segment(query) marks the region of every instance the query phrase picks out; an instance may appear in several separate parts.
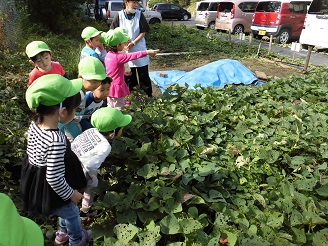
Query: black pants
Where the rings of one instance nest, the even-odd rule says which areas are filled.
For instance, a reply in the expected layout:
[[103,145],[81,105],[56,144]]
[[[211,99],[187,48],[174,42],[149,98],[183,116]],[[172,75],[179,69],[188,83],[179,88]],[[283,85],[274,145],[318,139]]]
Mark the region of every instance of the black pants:
[[[149,75],[148,69],[148,65],[141,67],[131,67],[132,76],[125,76],[125,82],[126,82],[128,86],[130,91],[132,91],[134,86],[140,85],[140,87],[150,98],[152,95],[152,88],[151,81]],[[138,84],[138,79],[139,77],[139,82]],[[137,75],[138,73],[138,78],[137,79]]]

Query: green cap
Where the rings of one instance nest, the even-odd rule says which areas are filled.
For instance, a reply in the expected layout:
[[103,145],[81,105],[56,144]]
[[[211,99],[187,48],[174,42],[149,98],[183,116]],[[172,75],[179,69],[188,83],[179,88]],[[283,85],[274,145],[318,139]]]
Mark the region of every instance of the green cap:
[[49,47],[45,42],[41,41],[34,41],[30,43],[26,46],[26,53],[29,58],[33,57],[42,52],[46,51],[51,52],[50,48]]
[[97,58],[91,56],[87,56],[87,57],[81,59],[78,65],[79,75],[81,75],[83,79],[90,80],[103,80],[107,77],[105,68],[103,63]]
[[42,231],[38,225],[33,221],[25,217],[20,216],[15,205],[11,199],[4,193],[0,193],[0,245],[13,245],[36,246],[44,246],[44,240]]
[[109,132],[115,130],[116,128],[123,127],[127,125],[131,122],[132,118],[130,115],[125,115],[119,110],[115,108],[107,107],[102,107],[97,110],[92,114],[91,119],[91,124],[100,132]]
[[124,28],[120,27],[117,27],[117,28],[109,30],[108,32],[103,35],[102,34],[102,39],[106,45],[111,46],[116,46],[120,44],[126,43],[129,39],[129,37],[126,32]]
[[87,27],[85,28],[84,28],[81,34],[81,36],[84,40],[88,40],[92,38],[97,36],[102,33],[102,31],[98,31],[96,28],[92,27]]
[[26,92],[26,101],[29,107],[29,108],[33,109],[37,108],[41,104],[47,106],[51,106],[56,105],[62,102],[67,98],[76,95],[82,88],[82,84],[83,80],[79,79],[69,80],[62,76],[58,74],[47,74],[49,75],[44,75],[35,80],[28,88]]

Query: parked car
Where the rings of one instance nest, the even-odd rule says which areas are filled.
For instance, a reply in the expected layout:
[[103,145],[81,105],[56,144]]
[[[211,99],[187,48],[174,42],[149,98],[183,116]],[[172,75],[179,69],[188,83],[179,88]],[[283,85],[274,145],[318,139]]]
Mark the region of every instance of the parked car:
[[196,11],[195,24],[198,29],[202,29],[209,28],[214,30],[215,28],[215,24],[216,14],[219,2],[220,1],[207,0],[205,1],[197,2],[196,5],[197,6]]
[[328,2],[325,0],[313,0],[308,10],[304,24],[303,29],[301,33],[299,42],[301,43],[303,48],[307,48],[309,46],[314,46],[318,49],[328,49]]
[[166,3],[158,3],[153,6],[152,10],[157,12],[161,13],[163,19],[175,19],[187,21],[188,20],[191,18],[191,13],[185,9],[180,6],[176,4]]
[[224,0],[220,2],[217,10],[215,25],[215,29],[220,30],[229,31],[234,34],[247,33],[251,32],[252,19],[258,0]]
[[286,0],[262,1],[260,0],[258,4],[254,13],[251,27],[252,33],[254,37],[261,36],[269,36],[271,35],[276,38],[276,43],[286,43],[294,39],[298,39],[302,31],[307,11],[307,9],[311,2],[311,0]]
[[[119,11],[123,9],[123,0],[116,0],[112,1],[107,1],[105,5],[105,8],[107,12],[107,24],[110,25],[114,18],[118,13]],[[155,11],[150,10],[146,10],[142,5],[140,1],[139,4],[138,9],[143,12],[144,15],[148,23],[151,24],[161,23],[162,19],[162,15],[159,13]]]

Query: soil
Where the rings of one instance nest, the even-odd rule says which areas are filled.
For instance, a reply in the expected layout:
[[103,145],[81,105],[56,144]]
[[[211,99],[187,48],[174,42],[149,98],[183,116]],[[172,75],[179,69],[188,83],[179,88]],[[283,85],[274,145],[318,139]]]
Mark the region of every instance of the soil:
[[[287,77],[291,75],[297,75],[302,74],[302,70],[289,65],[286,65],[278,61],[273,61],[263,58],[257,58],[252,57],[248,58],[245,58],[239,61],[252,71],[258,79],[264,82],[269,78],[280,78]],[[149,67],[149,71],[159,71],[176,70],[189,71],[207,64],[213,61],[206,59],[199,59],[190,61],[181,62],[181,59],[175,59],[177,60],[172,59],[166,59],[169,61],[166,63],[155,59],[151,60]],[[153,84],[153,92],[154,96],[161,94],[160,90]]]

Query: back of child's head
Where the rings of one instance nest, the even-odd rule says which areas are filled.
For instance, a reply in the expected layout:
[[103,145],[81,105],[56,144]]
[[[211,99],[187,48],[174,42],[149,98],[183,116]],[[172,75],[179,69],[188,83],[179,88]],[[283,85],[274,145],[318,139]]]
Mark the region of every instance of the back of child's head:
[[117,45],[126,43],[129,39],[129,37],[126,32],[124,28],[120,27],[117,27],[117,28],[109,30],[107,33],[102,33],[101,37],[102,37],[101,39],[104,44],[108,45],[111,50],[114,48],[116,48]]
[[35,62],[36,57],[38,54],[42,54],[44,52],[51,53],[51,51],[49,47],[45,42],[41,41],[34,41],[30,43],[26,46],[26,53],[29,58],[34,62]]
[[98,31],[96,28],[92,27],[89,26],[89,27],[84,28],[81,34],[81,37],[86,41],[98,36],[98,35],[102,33],[102,31]]
[[114,131],[116,129],[121,128],[128,125],[132,120],[132,116],[127,114],[124,114],[119,110],[115,108],[105,107],[101,108],[100,108],[93,113],[91,117],[91,123],[98,131],[102,133],[106,133]]
[[27,89],[26,94],[26,101],[30,109],[35,110],[36,114],[35,121],[42,122],[43,116],[52,114],[61,106],[66,108],[68,112],[72,112],[81,102],[80,90],[82,89],[82,79],[69,80],[62,76],[58,74],[51,74],[42,76],[34,81],[32,85]]
[[107,77],[105,68],[103,64],[100,60],[96,58],[91,56],[84,57],[86,58],[81,59],[78,65],[78,69],[79,77],[81,77],[86,80],[103,80]]

